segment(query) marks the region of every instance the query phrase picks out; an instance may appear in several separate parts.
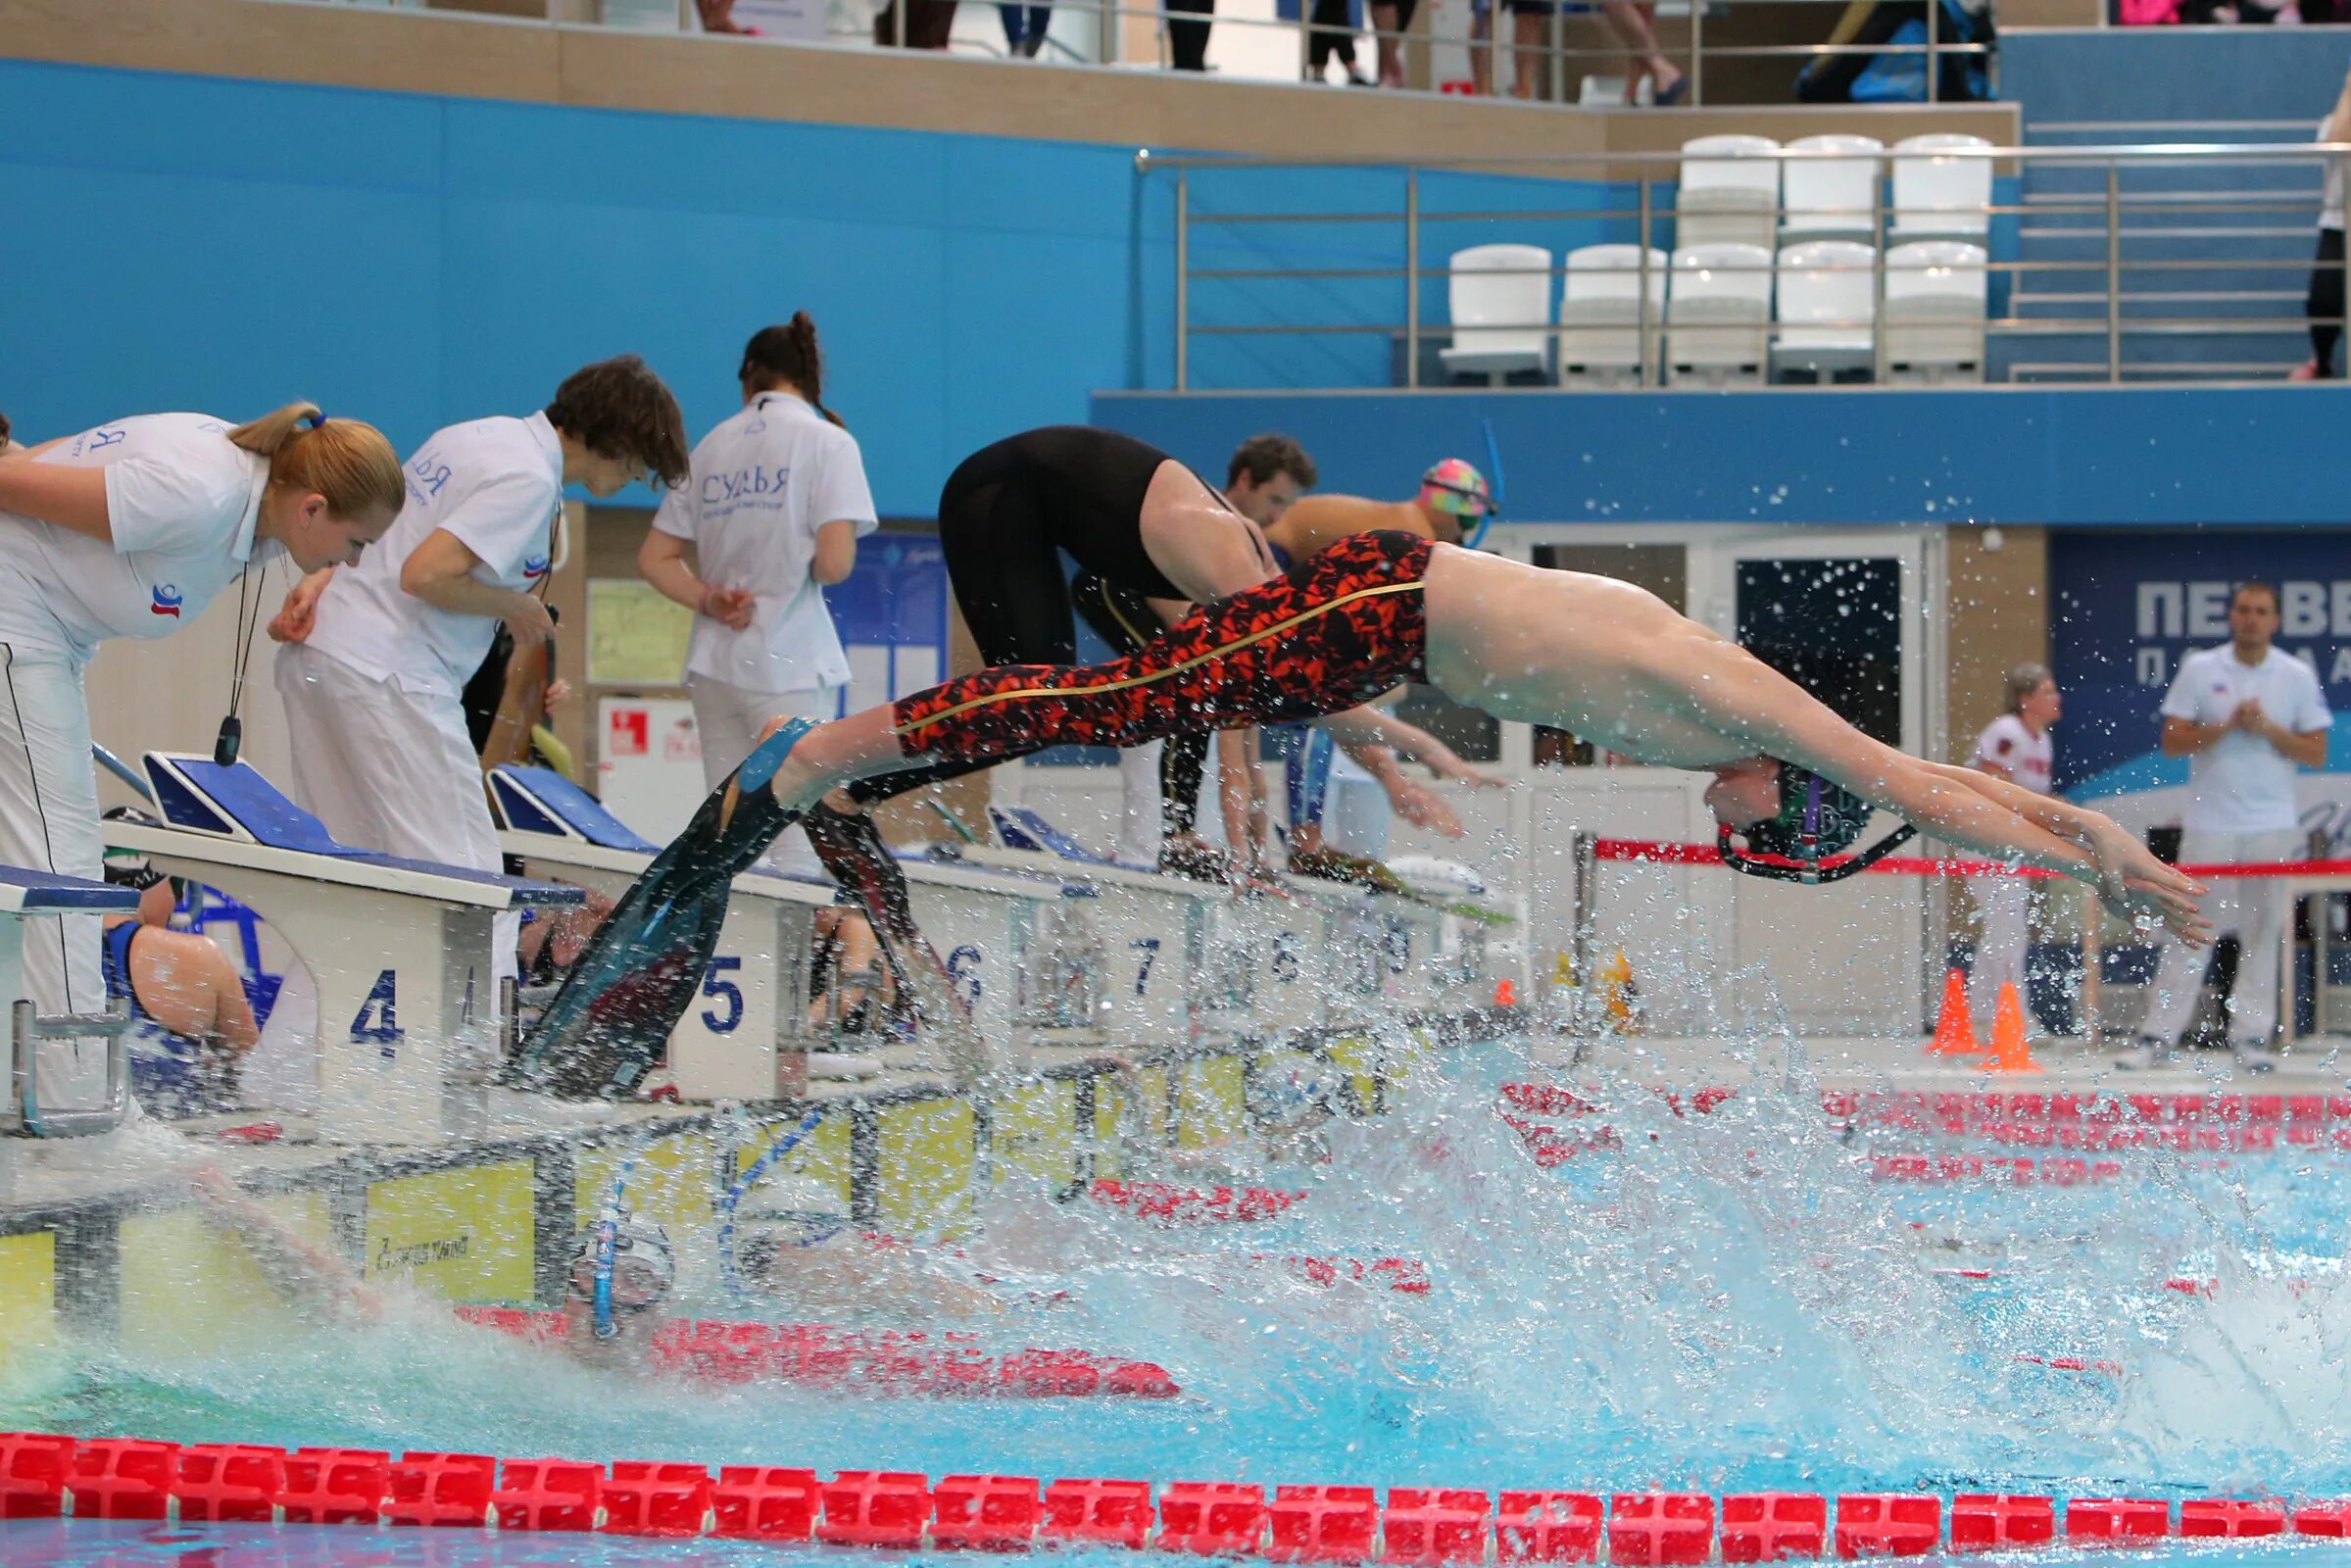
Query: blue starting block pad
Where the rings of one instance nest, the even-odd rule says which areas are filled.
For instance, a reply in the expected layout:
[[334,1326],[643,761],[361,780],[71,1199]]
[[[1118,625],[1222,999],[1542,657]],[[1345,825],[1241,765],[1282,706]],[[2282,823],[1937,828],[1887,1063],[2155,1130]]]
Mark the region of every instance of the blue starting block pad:
[[24,868],[0,866],[0,914],[33,915],[134,912],[139,902],[139,891],[103,882]]
[[570,780],[548,768],[508,764],[491,769],[489,778],[494,811],[503,826],[512,831],[547,835],[611,850],[657,855],[661,847],[643,838],[610,813],[603,805]]
[[1061,858],[1089,865],[1105,866],[1117,863],[1112,858],[1089,852],[1053,825],[1037,811],[1031,808],[991,806],[991,816],[1004,846],[1010,849],[1050,854]]
[[495,873],[379,854],[347,846],[334,839],[319,819],[291,801],[257,770],[242,761],[223,766],[207,757],[150,752],[141,758],[155,801],[170,827],[232,843],[332,858],[349,863],[425,874],[504,890],[507,907],[574,905],[585,897],[577,888],[518,880]]

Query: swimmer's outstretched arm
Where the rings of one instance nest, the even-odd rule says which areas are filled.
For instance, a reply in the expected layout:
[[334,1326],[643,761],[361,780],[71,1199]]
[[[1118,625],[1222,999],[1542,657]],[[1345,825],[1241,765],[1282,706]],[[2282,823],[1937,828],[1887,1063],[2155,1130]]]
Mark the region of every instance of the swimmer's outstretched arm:
[[[2138,837],[2105,814],[2055,797],[2034,793],[1977,768],[1926,761],[1921,764],[1944,779],[1964,785],[2056,835],[2088,851],[2106,870],[2133,877],[2157,878],[2173,871],[2157,859]],[[2199,883],[2192,888],[2199,897],[2208,891]]]
[[1679,667],[1672,673],[1696,718],[1739,746],[1809,768],[1954,845],[2064,874],[2097,887],[2105,904],[2121,916],[2154,915],[2190,943],[2209,940],[2209,924],[2198,914],[2196,884],[2170,867],[2110,864],[2091,850],[2062,837],[2017,804],[1993,792],[2005,788],[1987,776],[1920,760],[1862,733],[1803,689],[1733,643],[1709,638],[1678,644]]
[[190,1184],[203,1202],[207,1219],[238,1238],[269,1284],[292,1302],[328,1315],[372,1320],[383,1313],[384,1299],[362,1282],[358,1273],[327,1249],[299,1234],[292,1226],[245,1195],[223,1172],[212,1166],[193,1171]]

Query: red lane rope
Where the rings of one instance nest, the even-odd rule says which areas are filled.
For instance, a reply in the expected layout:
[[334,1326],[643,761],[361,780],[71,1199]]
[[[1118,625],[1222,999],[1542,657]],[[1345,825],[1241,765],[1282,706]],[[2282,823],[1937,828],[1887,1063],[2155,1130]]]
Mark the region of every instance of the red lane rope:
[[[2010,876],[2041,879],[2058,878],[2062,873],[1986,858],[1901,857],[1889,857],[1865,869],[1870,874]],[[1597,860],[1671,865],[1718,865],[1723,859],[1714,845],[1621,839],[1597,839],[1592,845]],[[2180,864],[2179,870],[2200,879],[2282,876],[2351,876],[2351,858],[2305,859],[2282,861]],[[1800,864],[1768,857],[1755,857],[1773,863]],[[1830,869],[1842,861],[1832,859],[1822,861],[1822,869]]]
[[[2336,1499],[2125,1498],[1973,1494],[1640,1493],[1396,1487],[1325,1486],[1249,1484],[1074,1479],[847,1470],[822,1481],[812,1469],[617,1461],[603,1463],[435,1452],[202,1445],[0,1432],[0,1519],[56,1517],[485,1529],[736,1539],[918,1550],[926,1546],[1012,1550],[1079,1543],[1295,1562],[1463,1565],[1601,1561],[1649,1567],[1806,1557],[1918,1556],[1950,1549],[2143,1542],[2165,1538],[2351,1537],[2351,1502]],[[2075,1357],[2044,1363],[2075,1370]]]

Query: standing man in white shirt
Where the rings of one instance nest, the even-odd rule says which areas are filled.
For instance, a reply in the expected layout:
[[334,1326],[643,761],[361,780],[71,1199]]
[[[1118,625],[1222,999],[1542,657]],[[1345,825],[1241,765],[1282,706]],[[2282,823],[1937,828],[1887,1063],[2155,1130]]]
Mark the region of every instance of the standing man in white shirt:
[[[744,407],[706,435],[691,456],[689,482],[664,500],[638,554],[639,574],[667,598],[695,612],[684,676],[699,728],[707,785],[713,790],[747,759],[772,719],[836,717],[850,665],[820,589],[843,581],[855,566],[857,540],[877,529],[878,521],[857,443],[822,402],[822,358],[814,322],[802,311],[786,325],[762,327],[746,346],[738,373]],[[779,840],[771,859],[789,869],[822,872],[804,830],[795,827]]]
[[[0,862],[97,880],[102,874],[102,842],[83,670],[101,641],[114,637],[156,638],[191,625],[211,599],[233,584],[259,592],[260,578],[249,569],[283,552],[307,572],[353,561],[390,526],[402,497],[398,456],[378,430],[358,420],[327,419],[314,404],[296,403],[242,425],[191,412],[131,416],[0,458]],[[26,991],[42,1012],[95,1013],[105,1004],[99,918],[75,916],[35,923],[24,954]]]
[[[563,488],[574,483],[604,498],[652,473],[668,486],[684,480],[687,456],[682,416],[671,393],[640,358],[629,355],[589,366],[565,378],[545,410],[525,417],[491,417],[445,427],[431,435],[406,464],[406,503],[390,532],[354,569],[316,573],[296,585],[269,631],[282,646],[273,670],[291,730],[293,794],[344,844],[407,858],[496,873],[503,864],[463,706],[463,687],[482,662],[502,620],[520,649],[543,644],[554,630],[544,600]],[[506,915],[497,927],[502,976],[510,971],[519,921]]]
[[[2271,645],[2280,620],[2278,593],[2267,582],[2249,581],[2237,587],[2229,605],[2230,645],[2187,655],[2162,707],[2164,754],[2191,758],[2191,799],[2183,816],[2180,858],[2182,864],[2262,862],[2292,858],[2301,847],[2295,786],[2296,769],[2325,765],[2332,717],[2314,670]],[[2229,1008],[2229,1039],[2237,1066],[2251,1073],[2273,1069],[2279,991],[2278,935],[2286,905],[2275,880],[2255,877],[2218,880],[2208,906],[2216,937],[2234,930],[2241,948]],[[2148,1012],[2135,1048],[2116,1062],[2126,1068],[2150,1068],[2172,1059],[2200,990],[2205,958],[2168,937],[2163,943]]]
[[[2037,795],[2050,794],[2053,755],[2050,727],[2061,717],[2062,705],[2057,685],[2047,666],[2030,662],[2010,669],[2007,679],[2008,710],[1985,727],[1979,739],[1972,764],[1980,770]],[[2003,984],[2015,984],[2022,999],[2027,993],[2027,965],[2033,882],[2021,876],[1980,876],[1968,880],[1980,917],[1980,933],[1971,973],[1971,1007],[1977,1017],[1989,1018]]]

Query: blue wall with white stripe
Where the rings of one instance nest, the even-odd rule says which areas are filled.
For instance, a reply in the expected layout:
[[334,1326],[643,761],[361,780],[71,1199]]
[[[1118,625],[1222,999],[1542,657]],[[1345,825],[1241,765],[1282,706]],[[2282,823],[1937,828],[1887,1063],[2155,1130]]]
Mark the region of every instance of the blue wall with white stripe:
[[568,369],[611,353],[641,351],[675,387],[697,434],[737,406],[732,374],[749,332],[804,307],[818,319],[829,359],[828,398],[859,436],[883,511],[928,516],[951,466],[973,447],[1031,424],[1084,419],[1090,390],[1164,383],[1171,326],[1144,314],[1172,308],[1164,216],[1142,207],[1129,152],[1113,147],[560,108],[0,61],[0,405],[34,439],[141,410],[191,407],[242,417],[301,396],[381,424],[404,449],[452,419],[538,408]]
[[1389,498],[1410,495],[1424,466],[1446,455],[1485,464],[1489,425],[1506,476],[1505,515],[1524,522],[1878,524],[1969,522],[2077,526],[2342,524],[2351,520],[2351,445],[2339,434],[2351,413],[2351,385],[2319,386],[2207,387],[2004,387],[1905,391],[1786,389],[1635,394],[1552,392],[1097,397],[1095,420],[1151,442],[1204,470],[1219,473],[1233,446],[1272,427],[1298,438],[1319,462],[1324,488]]

